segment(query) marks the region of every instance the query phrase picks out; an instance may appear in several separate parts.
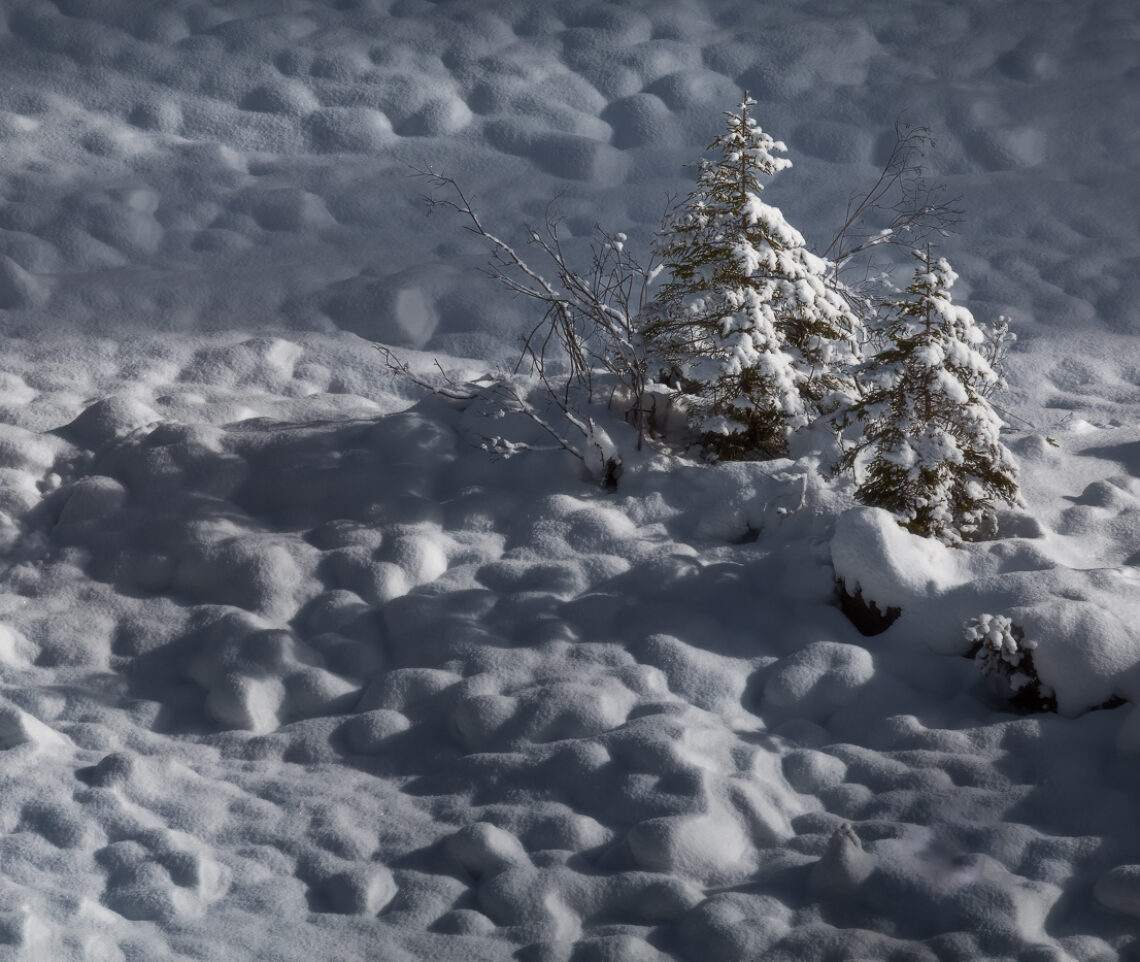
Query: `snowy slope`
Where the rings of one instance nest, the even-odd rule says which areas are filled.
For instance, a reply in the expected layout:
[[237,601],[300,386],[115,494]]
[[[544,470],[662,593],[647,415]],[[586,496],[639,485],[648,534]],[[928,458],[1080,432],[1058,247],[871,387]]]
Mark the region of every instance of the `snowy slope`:
[[[1140,426],[1140,185],[1137,181],[1140,14],[1130,0],[983,2],[566,2],[10,0],[0,7],[0,848],[0,957],[31,960],[700,960],[1126,960],[1140,957]],[[875,179],[899,116],[932,127],[931,173],[967,213],[940,249],[961,276],[954,294],[982,320],[1008,314],[1019,336],[1002,405],[1027,504],[1005,515],[1000,539],[950,551],[851,506],[849,485],[824,483],[808,441],[784,461],[711,467],[662,450],[649,453],[606,495],[562,452],[488,458],[480,412],[395,378],[369,340],[391,345],[429,378],[435,361],[462,380],[502,366],[536,317],[476,272],[486,253],[441,212],[426,220],[412,164],[456,176],[497,231],[520,245],[554,198],[570,254],[581,257],[595,221],[644,250],[671,195],[689,190],[694,162],[744,88],[794,164],[764,194],[817,247],[831,239],[850,194]],[[1017,715],[963,654],[962,621],[1007,613],[1026,631],[1059,713]],[[835,604],[835,573],[903,614],[885,634],[862,637]]]

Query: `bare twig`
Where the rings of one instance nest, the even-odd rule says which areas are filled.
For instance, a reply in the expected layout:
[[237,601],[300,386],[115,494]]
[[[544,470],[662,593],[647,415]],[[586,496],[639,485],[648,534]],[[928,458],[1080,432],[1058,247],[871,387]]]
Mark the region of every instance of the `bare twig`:
[[[525,417],[538,427],[554,441],[558,447],[568,452],[580,461],[585,462],[585,457],[581,450],[555,430],[549,422],[540,416],[531,403],[518,392],[517,388],[504,382],[498,382],[492,390],[492,395],[497,402],[507,401],[508,406],[500,409],[512,413],[516,413]],[[534,450],[533,446],[522,444],[512,445],[515,450]],[[501,443],[502,438],[489,439]],[[576,423],[574,426],[582,430]]]
[[396,357],[388,347],[374,342],[373,346],[383,355],[387,367],[404,379],[439,396],[454,400],[471,401],[480,396],[478,392],[474,392],[464,389],[447,374],[436,359],[435,364],[447,386],[443,387],[425,380],[413,372],[407,362]]
[[542,448],[523,442],[512,441],[500,436],[482,435],[483,447],[497,456],[508,458],[523,451],[564,450],[595,472],[605,486],[612,489],[621,470],[621,462],[611,454],[599,440],[599,432],[592,419],[581,417],[551,389],[550,383],[541,379],[547,399],[558,409],[560,418],[582,436],[582,443],[576,444],[559,431],[536,407],[534,403],[518,386],[506,377],[485,376],[462,387],[436,362],[443,384],[432,383],[413,372],[407,362],[396,356],[387,346],[376,344],[388,368],[399,376],[437,396],[460,401],[484,401],[494,408],[494,417],[512,414],[524,417],[555,442],[551,448]]
[[[650,301],[649,288],[661,268],[652,260],[644,266],[625,249],[625,234],[610,234],[596,226],[590,266],[584,273],[571,267],[559,231],[559,221],[548,206],[543,230],[526,227],[528,243],[537,248],[554,270],[549,279],[533,267],[513,246],[488,230],[457,181],[426,166],[412,169],[445,194],[424,196],[429,214],[442,207],[462,216],[464,229],[482,238],[490,247],[490,257],[484,272],[513,293],[538,301],[545,308],[541,320],[524,336],[516,374],[525,360],[565,420],[590,439],[594,429],[576,411],[572,396],[579,390],[591,401],[597,375],[621,385],[629,406],[624,416],[637,430],[637,447],[642,445],[647,417],[645,399],[650,367],[642,334],[642,316]],[[561,379],[552,376],[554,358],[564,359],[569,373]]]
[[[883,245],[896,245],[914,249],[933,232],[945,237],[960,223],[962,210],[956,206],[960,198],[945,198],[946,185],[928,183],[924,163],[927,150],[937,145],[928,127],[912,125],[900,119],[895,124],[895,142],[885,163],[876,180],[866,192],[852,195],[848,202],[844,222],[821,255],[833,260],[836,279],[855,257]],[[868,262],[867,271],[869,277],[871,266]]]

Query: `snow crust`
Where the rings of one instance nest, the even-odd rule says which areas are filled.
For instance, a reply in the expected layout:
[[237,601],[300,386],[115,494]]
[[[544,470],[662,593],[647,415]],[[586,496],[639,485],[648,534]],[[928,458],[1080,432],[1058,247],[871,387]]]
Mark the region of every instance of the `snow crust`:
[[[1140,275],[1136,4],[964,3],[504,2],[225,3],[27,0],[0,9],[0,872],[0,956],[21,960],[470,960],[777,962],[865,959],[1123,962],[1140,952],[1140,633],[1140,366],[1136,361]],[[426,221],[409,165],[429,163],[460,180],[497,230],[520,246],[555,196],[567,253],[580,256],[596,220],[641,251],[659,225],[666,195],[689,193],[692,163],[746,88],[794,163],[764,195],[816,251],[827,245],[852,193],[874,182],[899,115],[931,127],[939,146],[927,161],[968,215],[940,249],[960,276],[954,291],[980,321],[1006,314],[1019,337],[1000,404],[1026,505],[1000,513],[997,538],[952,549],[910,536],[882,512],[853,506],[850,481],[821,481],[825,434],[805,430],[782,461],[711,466],[650,449],[607,495],[582,479],[568,454],[529,452],[498,462],[481,450],[487,418],[393,376],[371,341],[393,346],[422,377],[464,380],[499,370],[537,318],[473,272],[485,258],[442,213]],[[1019,716],[987,686],[969,659],[962,624],[987,612],[1022,628],[1059,713]],[[903,614],[883,635],[863,638],[836,607],[835,578]]]

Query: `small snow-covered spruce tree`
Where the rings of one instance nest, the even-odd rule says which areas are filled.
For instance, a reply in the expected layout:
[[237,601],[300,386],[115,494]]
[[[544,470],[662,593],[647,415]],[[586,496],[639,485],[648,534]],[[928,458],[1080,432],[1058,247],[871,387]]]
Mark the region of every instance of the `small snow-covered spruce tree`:
[[834,470],[855,469],[865,454],[870,456],[854,495],[863,503],[887,509],[911,532],[953,544],[994,529],[996,502],[1018,503],[1015,460],[999,439],[1001,420],[985,397],[1000,378],[983,355],[985,336],[968,310],[952,303],[950,290],[957,276],[944,258],[934,259],[928,249],[913,252],[918,263],[904,299],[886,303],[885,348],[864,364],[858,375],[865,392],[837,421],[841,428],[854,421],[862,426],[862,437],[846,451]]
[[756,102],[746,94],[735,112],[726,112],[726,128],[707,148],[716,155],[699,161],[697,188],[667,221],[659,234],[657,255],[667,275],[650,313],[645,335],[662,357],[707,453],[724,459],[781,456],[790,433],[813,419],[818,403],[842,382],[836,371],[854,355],[858,322],[844,298],[829,278],[831,263],[807,250],[803,236],[788,223],[779,210],[761,201],[761,178],[790,167],[785,145],[763,131],[749,112]]
[[1034,660],[1034,653],[1038,647],[1037,642],[1026,638],[1024,630],[1007,616],[982,613],[964,625],[964,637],[971,644],[970,652],[982,674],[989,678],[997,692],[1009,700],[1016,709],[1027,711],[1057,711],[1055,692],[1040,679]]

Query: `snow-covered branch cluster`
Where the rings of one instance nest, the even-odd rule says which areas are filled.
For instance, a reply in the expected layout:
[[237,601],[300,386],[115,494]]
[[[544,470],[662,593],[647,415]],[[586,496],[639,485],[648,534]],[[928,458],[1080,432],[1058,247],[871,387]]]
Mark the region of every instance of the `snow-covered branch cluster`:
[[998,685],[1000,693],[1018,705],[1028,709],[1046,708],[1054,697],[1053,690],[1041,682],[1033,661],[1033,653],[1038,646],[1036,641],[1026,638],[1024,631],[1007,616],[982,613],[963,625],[964,636],[971,646],[978,669]]

